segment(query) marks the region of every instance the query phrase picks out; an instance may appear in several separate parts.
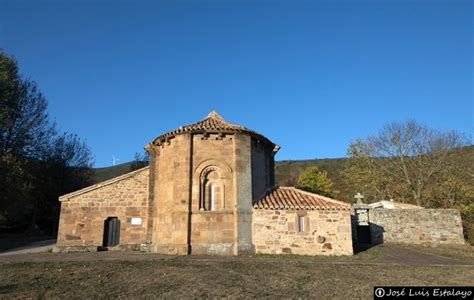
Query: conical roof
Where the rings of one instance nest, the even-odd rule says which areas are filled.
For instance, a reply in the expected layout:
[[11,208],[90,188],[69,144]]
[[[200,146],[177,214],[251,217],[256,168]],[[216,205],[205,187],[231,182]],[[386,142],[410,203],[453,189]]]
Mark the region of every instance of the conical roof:
[[154,139],[151,144],[155,145],[160,144],[168,139],[180,134],[190,133],[199,134],[203,134],[220,133],[224,134],[241,133],[247,134],[256,138],[260,139],[273,145],[279,147],[274,144],[268,139],[264,136],[254,131],[243,126],[231,123],[226,121],[213,109],[205,118],[192,124],[184,125],[163,134]]

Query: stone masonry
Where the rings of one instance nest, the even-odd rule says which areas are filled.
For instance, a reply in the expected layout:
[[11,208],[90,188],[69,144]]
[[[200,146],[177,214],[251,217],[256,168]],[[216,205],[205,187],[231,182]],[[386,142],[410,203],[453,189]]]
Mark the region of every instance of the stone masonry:
[[[61,207],[57,245],[64,247],[102,247],[104,226],[104,222],[109,216],[118,217],[121,223],[121,234],[120,239],[121,245],[138,245],[144,242],[148,217],[147,212],[149,167],[141,169],[70,194],[60,197]],[[141,219],[141,224],[131,224],[131,218]]]
[[461,219],[459,211],[454,209],[369,209],[370,231],[371,241],[376,244],[385,242],[400,243],[425,244],[464,244],[464,240]]
[[324,255],[353,255],[350,205],[336,200],[303,191],[290,187],[280,187],[254,204],[253,219],[253,241],[256,253],[273,254]]
[[262,195],[273,186],[272,177],[275,145],[264,137],[241,126],[226,122],[216,112],[212,112],[204,120],[177,129],[159,136],[146,146],[151,158],[150,163],[151,172],[150,181],[151,196],[149,203],[150,224],[147,239],[153,252],[168,254],[210,254],[233,255],[253,252],[252,237],[252,199]]
[[[254,234],[253,234],[256,253],[273,254],[323,255],[353,255],[350,218],[350,212],[346,210],[337,211],[317,210],[304,211],[286,210],[254,210],[253,221]],[[298,232],[297,227],[297,215],[302,215],[307,216],[306,223],[307,229],[303,232]]]

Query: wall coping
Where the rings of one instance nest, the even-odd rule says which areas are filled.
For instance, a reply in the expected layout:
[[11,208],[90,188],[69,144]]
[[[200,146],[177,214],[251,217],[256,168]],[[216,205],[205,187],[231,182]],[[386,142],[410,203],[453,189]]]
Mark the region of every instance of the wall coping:
[[373,208],[368,210],[371,212],[376,211],[382,212],[393,211],[400,212],[400,211],[412,213],[410,212],[422,212],[420,213],[426,212],[437,211],[444,212],[442,211],[450,212],[448,211],[456,212],[460,212],[458,209],[454,208],[428,208],[418,209],[400,208]]

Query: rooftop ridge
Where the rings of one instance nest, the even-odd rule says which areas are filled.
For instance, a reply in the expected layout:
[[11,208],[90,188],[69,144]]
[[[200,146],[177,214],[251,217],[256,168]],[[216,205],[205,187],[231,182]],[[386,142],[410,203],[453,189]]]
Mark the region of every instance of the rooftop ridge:
[[225,121],[221,115],[219,115],[215,109],[212,109],[208,114],[205,119],[210,118],[225,122]]
[[166,142],[178,135],[187,133],[196,134],[225,133],[223,134],[243,133],[249,135],[267,143],[269,145],[273,145],[274,151],[277,152],[280,147],[272,142],[267,138],[259,133],[256,132],[241,125],[235,124],[227,121],[213,109],[208,114],[205,118],[193,123],[180,126],[174,130],[168,131],[158,136],[145,146],[146,148],[158,145],[162,145]]

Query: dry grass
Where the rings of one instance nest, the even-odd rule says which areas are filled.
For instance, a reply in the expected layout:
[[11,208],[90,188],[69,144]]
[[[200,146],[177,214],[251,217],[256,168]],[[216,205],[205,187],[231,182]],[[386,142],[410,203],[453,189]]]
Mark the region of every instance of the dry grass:
[[97,298],[112,297],[135,298],[151,297],[186,298],[216,297],[249,298],[260,297],[275,298],[279,297],[292,298],[372,298],[373,285],[474,285],[474,266],[424,266],[363,264],[348,262],[317,261],[303,258],[297,260],[284,257],[277,259],[265,257],[241,258],[217,258],[179,257],[171,259],[140,261],[113,261],[0,263],[0,297],[16,298],[21,297],[44,298]]
[[421,245],[403,245],[403,247],[427,254],[438,256],[447,257],[457,259],[474,263],[474,246],[468,244],[463,245],[439,245],[435,246]]
[[447,246],[432,248],[402,245],[387,245],[383,247],[373,247],[354,256],[330,257],[322,256],[312,257],[291,255],[286,256],[259,255],[248,257],[212,257],[194,256],[176,257],[152,254],[116,252],[61,254],[37,254],[4,256],[0,262],[0,298],[153,298],[157,297],[172,298],[316,298],[320,299],[335,298],[343,299],[364,298],[372,298],[373,287],[379,285],[474,285],[474,265],[450,265],[452,260],[444,260],[445,265],[432,265],[441,261],[435,257],[423,254],[428,253],[438,256],[448,256],[470,262],[473,255],[473,246]]

